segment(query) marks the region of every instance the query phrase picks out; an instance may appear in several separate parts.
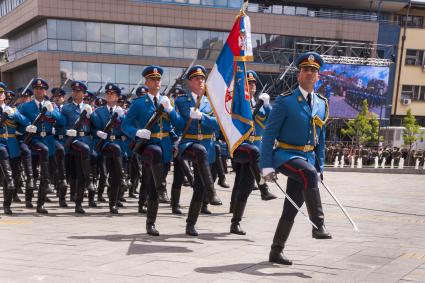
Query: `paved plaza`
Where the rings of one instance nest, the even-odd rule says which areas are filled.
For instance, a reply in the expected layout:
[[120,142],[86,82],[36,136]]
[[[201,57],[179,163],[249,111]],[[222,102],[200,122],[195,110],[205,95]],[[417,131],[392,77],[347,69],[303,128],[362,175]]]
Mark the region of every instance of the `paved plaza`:
[[[259,190],[251,193],[242,226],[247,232],[246,236],[229,234],[231,216],[228,212],[231,189],[218,189],[219,195],[224,202],[223,206],[211,207],[214,214],[210,216],[201,215],[197,225],[199,237],[185,236],[185,216],[172,215],[168,205],[160,205],[157,227],[162,236],[154,237],[145,234],[145,216],[137,213],[137,201],[133,199],[126,203],[119,216],[110,216],[106,204],[101,204],[99,208],[86,209],[86,216],[76,216],[73,212],[73,205],[67,209],[58,209],[57,200],[46,205],[50,214],[41,216],[19,204],[13,203],[14,216],[0,216],[0,282],[236,282],[408,282],[412,281],[425,282],[425,177],[421,175],[404,175],[328,172],[325,176],[327,182],[359,226],[360,232],[356,234],[349,223],[327,192],[321,189],[328,231],[332,233],[334,240],[316,240],[311,238],[311,228],[307,221],[299,214],[287,244],[286,255],[295,261],[292,266],[282,266],[268,263],[268,253],[278,219],[282,211],[283,195],[274,184],[271,188],[272,192],[279,195],[279,199],[266,202],[260,199]],[[184,186],[181,201],[185,213],[187,213],[191,189]],[[278,181],[284,185],[287,181],[281,174]],[[233,182],[234,174],[229,174],[228,181]]]

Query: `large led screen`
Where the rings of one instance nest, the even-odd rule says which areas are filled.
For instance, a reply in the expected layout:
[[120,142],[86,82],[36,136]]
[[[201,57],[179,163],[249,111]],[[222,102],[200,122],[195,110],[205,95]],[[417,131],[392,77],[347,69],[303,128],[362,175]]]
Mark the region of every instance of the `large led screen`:
[[324,64],[320,73],[320,78],[315,88],[317,92],[328,98],[330,109],[330,117],[343,118],[354,118],[361,109],[362,101],[366,99],[368,101],[369,111],[374,112],[378,117],[385,118],[385,109],[386,97],[388,93],[389,67],[382,67],[358,65],[336,64]]

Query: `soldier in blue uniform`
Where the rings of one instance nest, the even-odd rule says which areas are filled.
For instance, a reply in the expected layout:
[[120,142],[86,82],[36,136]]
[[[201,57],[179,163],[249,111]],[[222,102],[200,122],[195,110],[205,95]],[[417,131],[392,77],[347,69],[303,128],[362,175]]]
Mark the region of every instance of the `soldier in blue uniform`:
[[[97,108],[91,117],[94,127],[94,132],[96,136],[94,140],[95,144],[97,144],[100,138],[105,141],[99,152],[105,157],[105,159],[110,178],[109,204],[110,212],[113,214],[118,214],[118,209],[116,205],[119,197],[122,184],[123,174],[123,159],[125,148],[126,137],[121,130],[121,121],[124,116],[124,111],[121,107],[117,106],[118,98],[121,92],[120,88],[112,83],[108,83],[105,87],[106,92],[105,94],[107,105]],[[111,119],[114,113],[117,113],[117,116],[110,131],[104,133],[104,129]]]
[[[54,130],[55,142],[55,153],[56,165],[51,170],[54,177],[54,182],[55,188],[57,192],[60,207],[68,207],[67,202],[66,204],[67,185],[65,181],[66,178],[65,173],[65,150],[63,145],[65,140],[65,128],[59,124],[55,124]],[[53,88],[51,91],[52,95],[52,99],[55,104],[58,108],[61,112],[64,104],[64,97],[66,93],[63,89],[59,88]]]
[[[294,91],[278,96],[269,117],[263,136],[261,152],[261,166],[263,175],[266,181],[276,180],[275,170],[288,176],[286,193],[296,202],[300,208],[305,201],[310,220],[319,228],[312,230],[312,237],[318,239],[330,239],[331,235],[324,226],[324,215],[318,187],[319,178],[323,178],[323,172],[325,153],[325,125],[329,112],[326,98],[314,93],[314,86],[318,79],[318,74],[323,61],[320,55],[314,52],[308,52],[299,56],[296,61],[299,71],[297,78],[299,85]],[[292,262],[282,252],[293,225],[297,211],[289,201],[285,200],[283,211],[275,233],[268,261],[291,266]]]
[[40,166],[40,181],[37,204],[37,213],[49,213],[44,207],[44,204],[49,184],[49,163],[55,162],[54,153],[55,155],[55,140],[52,132],[53,126],[56,122],[63,126],[63,121],[58,108],[49,101],[45,99],[46,95],[46,91],[49,87],[46,81],[40,78],[35,78],[32,83],[32,86],[34,94],[34,99],[29,102],[24,103],[18,110],[32,123],[40,113],[44,107],[48,110],[38,125],[30,125],[25,128],[27,132],[36,134],[33,137],[29,146],[32,151],[38,154]]
[[[85,214],[82,204],[84,197],[84,191],[88,189],[89,207],[95,207],[97,206],[94,200],[95,191],[92,185],[93,168],[96,164],[96,154],[93,149],[91,134],[92,126],[91,128],[90,116],[92,113],[92,108],[90,105],[83,103],[83,97],[88,87],[81,81],[73,81],[71,84],[73,101],[63,106],[61,113],[63,118],[67,137],[73,139],[70,149],[70,154],[66,158],[70,160],[71,167],[70,176],[71,194],[75,194],[75,212],[81,214]],[[74,125],[79,118],[84,119],[81,125],[78,129],[74,129]],[[81,114],[85,111],[85,115]]]
[[[139,153],[145,169],[143,173],[147,183],[145,184],[148,191],[147,209],[146,230],[149,235],[158,236],[159,233],[155,226],[158,208],[158,191],[164,191],[166,185],[165,180],[170,164],[172,157],[172,145],[170,135],[171,123],[175,124],[179,122],[178,114],[174,110],[168,97],[160,95],[161,79],[164,70],[158,66],[147,66],[142,73],[146,80],[145,84],[149,89],[149,93],[141,97],[134,100],[123,121],[122,125],[122,129],[125,134],[133,140],[138,141],[141,139],[148,140],[146,144],[142,146]],[[163,104],[165,112],[156,124],[149,130],[144,128],[159,106],[159,104]]]
[[[0,164],[3,179],[2,184],[4,193],[3,194],[3,208],[5,214],[12,214],[11,206],[12,200],[16,191],[15,182],[20,179],[19,160],[19,146],[16,137],[16,128],[18,123],[24,126],[29,125],[29,121],[16,110],[10,107],[5,104],[6,96],[5,92],[7,87],[6,83],[0,82],[0,107],[2,119],[5,117],[1,126],[0,124]],[[13,160],[17,161],[14,166],[11,166]]]
[[[215,150],[213,138],[213,133],[220,130],[217,120],[213,115],[213,110],[206,95],[202,95],[205,91],[205,85],[206,71],[203,66],[199,65],[192,67],[187,74],[190,92],[185,95],[179,96],[175,101],[175,106],[183,119],[185,124],[191,122],[187,132],[183,135],[180,143],[178,147],[178,151],[181,158],[193,162],[194,170],[194,176],[193,193],[186,222],[186,235],[197,236],[198,234],[195,227],[204,199],[204,194],[207,194],[206,201],[219,206],[221,203],[216,194],[211,172],[211,165],[215,159]],[[194,108],[199,103],[199,109]]]

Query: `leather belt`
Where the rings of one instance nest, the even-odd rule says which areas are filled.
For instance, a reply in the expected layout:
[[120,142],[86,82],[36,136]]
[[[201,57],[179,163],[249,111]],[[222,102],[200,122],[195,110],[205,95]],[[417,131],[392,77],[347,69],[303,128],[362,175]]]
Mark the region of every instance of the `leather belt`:
[[77,136],[82,137],[89,135],[91,134],[83,131],[79,131],[81,132],[77,132]]
[[66,137],[63,135],[56,135],[55,138],[59,140],[62,140]]
[[38,133],[37,134],[37,135],[43,138],[47,136],[49,136],[53,133],[49,132],[42,131]]
[[0,138],[16,138],[16,134],[0,134]]
[[212,139],[213,137],[213,135],[211,134],[187,134],[183,137],[188,139],[203,140]]
[[260,136],[250,136],[246,139],[250,142],[259,141],[263,140],[262,139],[262,137]]
[[278,141],[277,142],[277,147],[283,149],[288,149],[297,150],[305,152],[309,152],[314,150],[315,148],[315,146],[311,145],[307,145],[301,146],[297,145],[293,145]]
[[169,137],[169,132],[159,132],[157,133],[151,133],[150,137],[152,138],[156,138],[161,139],[165,137]]

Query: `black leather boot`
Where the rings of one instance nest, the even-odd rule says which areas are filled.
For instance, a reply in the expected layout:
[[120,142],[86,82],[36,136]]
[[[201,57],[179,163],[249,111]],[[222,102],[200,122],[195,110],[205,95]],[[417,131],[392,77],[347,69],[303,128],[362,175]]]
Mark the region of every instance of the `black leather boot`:
[[173,186],[171,189],[171,203],[172,213],[180,215],[184,213],[181,210],[181,208],[179,203],[181,191],[181,187]]
[[146,228],[147,234],[154,236],[159,236],[159,233],[155,226],[156,219],[159,205],[158,201],[156,201],[148,200],[147,205],[147,211]]
[[306,206],[309,216],[310,220],[319,228],[317,229],[313,227],[312,232],[312,237],[318,239],[331,239],[332,237],[330,233],[327,230],[324,225],[324,216],[319,189],[317,188],[308,188],[307,190],[303,190],[304,198]]
[[185,177],[185,182],[186,180],[188,184],[182,184],[185,186],[189,186],[193,187],[194,182],[194,178],[193,173],[191,170],[189,165],[187,161],[185,160],[180,159],[179,164],[180,167],[183,172],[183,173]]
[[286,221],[280,218],[278,225],[276,229],[271,248],[269,255],[269,262],[281,264],[286,265],[292,265],[292,261],[287,258],[283,253],[284,247],[293,226],[294,221]]
[[40,162],[40,183],[38,192],[37,207],[37,212],[42,214],[46,214],[48,213],[47,209],[44,208],[44,204],[48,190],[49,184],[49,164],[47,161],[44,161]]
[[93,191],[88,191],[88,197],[89,203],[89,207],[96,208],[97,206],[96,202],[95,201],[95,192]]
[[2,159],[4,160],[0,160],[1,169],[3,177],[4,200],[3,205],[5,214],[12,214],[11,206],[14,193],[15,189],[15,186],[14,181],[12,177],[12,172],[10,164],[9,159]]
[[218,176],[218,185],[224,188],[230,188],[229,184],[226,181],[226,177],[224,168],[223,163],[223,159],[222,161],[221,155],[218,155],[215,162],[217,174]]
[[28,189],[28,185],[25,190],[25,207],[28,208],[33,208],[32,200],[33,192],[33,187],[29,188]]
[[167,194],[165,178],[164,177],[163,165],[162,163],[158,163],[156,164],[152,164],[151,166],[151,170],[155,185],[155,187],[158,193],[158,197],[159,203],[170,203],[170,201]]
[[216,191],[214,187],[214,182],[212,176],[210,167],[207,161],[206,159],[206,161],[200,164],[199,164],[197,169],[201,179],[203,185],[205,189],[205,193],[207,200],[208,203],[212,205],[222,205],[222,202],[217,195]]
[[240,224],[241,221],[243,216],[246,205],[247,202],[245,200],[244,202],[240,201],[236,201],[235,205],[234,206],[233,216],[231,220],[230,234],[231,233],[241,235],[246,235],[246,233],[245,231],[241,229]]
[[67,188],[68,188],[65,182],[65,180],[59,180],[57,190],[58,188],[59,198],[59,206],[63,208],[64,208],[68,207],[68,203],[67,205],[66,200]]
[[261,195],[261,199],[266,201],[274,199],[278,198],[277,197],[277,196],[271,193],[269,190],[267,183],[264,183],[258,186],[258,187],[260,191]]
[[212,213],[208,208],[208,202],[204,199],[203,203],[202,201],[201,212],[203,214],[212,214]]
[[198,236],[198,233],[195,227],[200,211],[202,204],[201,202],[191,201],[190,207],[189,208],[188,217],[186,221],[186,234],[192,236]]

